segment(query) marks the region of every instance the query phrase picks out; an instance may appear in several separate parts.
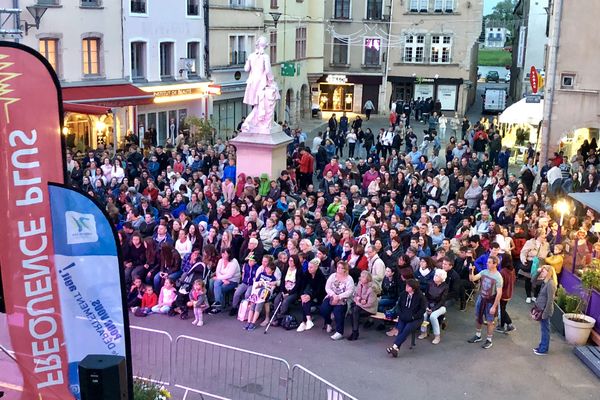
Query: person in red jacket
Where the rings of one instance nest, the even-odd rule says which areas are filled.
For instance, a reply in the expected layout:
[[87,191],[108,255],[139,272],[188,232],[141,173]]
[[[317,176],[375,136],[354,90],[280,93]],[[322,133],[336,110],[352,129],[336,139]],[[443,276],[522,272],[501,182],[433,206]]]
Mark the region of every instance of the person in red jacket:
[[242,230],[244,229],[245,221],[245,217],[241,214],[239,209],[236,205],[231,208],[231,215],[228,219],[230,223],[231,223],[239,229]]
[[299,185],[300,189],[306,189],[309,184],[312,183],[312,176],[314,172],[314,159],[312,155],[308,151],[305,147],[301,151],[299,163]]

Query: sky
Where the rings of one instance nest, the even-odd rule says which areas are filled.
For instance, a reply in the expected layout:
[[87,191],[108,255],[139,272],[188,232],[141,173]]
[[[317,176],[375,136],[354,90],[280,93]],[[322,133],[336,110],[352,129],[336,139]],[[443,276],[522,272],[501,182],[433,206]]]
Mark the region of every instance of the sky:
[[484,10],[483,14],[486,15],[490,14],[491,13],[493,8],[500,0],[484,0]]

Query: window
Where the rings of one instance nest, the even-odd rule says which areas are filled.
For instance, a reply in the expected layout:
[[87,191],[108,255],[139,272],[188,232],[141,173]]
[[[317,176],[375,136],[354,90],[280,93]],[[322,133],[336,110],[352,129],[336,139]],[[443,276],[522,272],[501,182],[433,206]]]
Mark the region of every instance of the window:
[[277,31],[274,30],[270,32],[269,42],[269,51],[270,59],[272,63],[275,63],[277,59]]
[[419,12],[428,12],[429,6],[429,0],[420,0],[419,5]]
[[455,5],[454,4],[454,0],[445,0],[444,3],[444,12],[449,13],[453,13]]
[[382,12],[383,0],[368,0],[367,3],[367,13],[366,18],[369,19],[382,19]]
[[131,0],[130,7],[130,9],[131,13],[146,14],[147,12],[147,0]]
[[404,57],[403,61],[407,63],[424,63],[424,43],[425,35],[406,35],[405,40]]
[[450,63],[451,37],[449,36],[434,35],[431,39],[431,46],[430,63]]
[[237,65],[244,64],[246,61],[247,50],[253,43],[253,36],[238,35],[234,35],[229,37],[230,42],[229,46],[230,52],[229,65]]
[[42,38],[39,42],[39,51],[47,60],[56,72],[58,73],[58,39],[46,38]]
[[377,38],[367,38],[364,42],[364,64],[368,66],[376,66],[380,65],[381,39]]
[[132,80],[141,80],[146,78],[146,42],[131,42],[131,76]]
[[83,66],[83,75],[100,75],[100,38],[85,38],[82,42]]
[[409,9],[410,12],[418,12],[419,10],[419,8],[420,0],[410,0]]
[[298,27],[300,28],[296,28],[296,39],[295,58],[298,59],[302,59],[306,58],[306,34],[307,32],[306,27]]
[[561,73],[561,89],[573,89],[574,87],[575,79],[576,75],[572,73]]
[[160,45],[160,75],[161,79],[169,79],[173,78],[173,60],[174,52],[173,50],[174,46],[174,42],[161,42]]
[[350,19],[351,0],[335,0],[334,7],[334,19]]
[[100,7],[101,5],[101,0],[81,0],[81,6],[84,7]]
[[279,8],[278,7],[278,0],[270,0],[270,8],[275,9]]
[[37,4],[42,5],[51,5],[49,6],[56,5],[60,5],[60,0],[38,0],[37,3]]
[[348,59],[348,50],[349,52],[348,40],[347,38],[335,37],[333,40],[333,45],[332,64],[349,64]]
[[187,0],[187,15],[190,16],[198,16],[200,15],[200,11],[199,0]]
[[231,7],[254,7],[255,5],[255,0],[229,0],[229,3]]
[[189,42],[187,45],[187,58],[193,60],[194,64],[188,72],[189,75],[193,76],[197,76],[200,65],[200,42]]

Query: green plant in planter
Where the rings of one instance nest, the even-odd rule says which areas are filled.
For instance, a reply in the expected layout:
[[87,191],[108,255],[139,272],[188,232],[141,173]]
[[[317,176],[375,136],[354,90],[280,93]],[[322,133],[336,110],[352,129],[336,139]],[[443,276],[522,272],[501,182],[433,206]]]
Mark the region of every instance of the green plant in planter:
[[591,264],[584,269],[581,275],[581,281],[583,290],[588,291],[595,290],[600,291],[600,260],[593,260]]
[[133,384],[133,391],[134,393],[133,400],[166,400],[171,398],[171,394],[161,385],[157,383],[146,380],[135,378]]
[[559,308],[563,310],[564,312],[567,299],[567,293],[565,289],[561,286],[559,286],[556,292],[555,301]]

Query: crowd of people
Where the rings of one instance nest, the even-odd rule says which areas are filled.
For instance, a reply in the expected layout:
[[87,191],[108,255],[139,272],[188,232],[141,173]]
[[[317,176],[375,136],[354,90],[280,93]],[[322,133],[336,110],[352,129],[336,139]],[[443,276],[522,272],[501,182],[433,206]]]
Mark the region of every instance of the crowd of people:
[[[475,335],[468,341],[490,349],[494,332],[508,334],[516,329],[509,314],[517,278],[524,279],[526,300],[541,310],[541,341],[533,352],[546,355],[549,344],[549,325],[557,276],[562,269],[579,270],[600,250],[593,224],[597,217],[590,209],[569,215],[560,232],[552,205],[555,198],[570,190],[595,191],[600,181],[596,168],[598,163],[596,142],[587,143],[571,161],[558,152],[538,174],[536,154],[532,147],[521,171],[508,169],[509,150],[502,147],[499,130],[486,120],[472,124],[465,118],[446,132],[446,117],[437,114],[417,115],[412,128],[408,118],[414,111],[400,103],[401,115],[390,117],[390,126],[380,129],[376,137],[359,116],[351,124],[346,115],[330,119],[326,128],[309,145],[306,133],[284,129],[294,140],[288,148],[288,166],[279,176],[249,176],[236,169],[236,148],[221,139],[212,144],[183,139],[141,149],[135,144],[115,153],[100,148],[83,154],[68,150],[67,163],[71,184],[93,196],[106,210],[118,230],[129,307],[137,317],[159,312],[186,319],[192,313],[194,326],[203,326],[205,313],[217,314],[229,308],[228,314],[244,321],[243,328],[249,331],[268,324],[295,327],[299,333],[313,328],[320,317],[332,340],[344,339],[347,314],[352,323],[348,340],[358,340],[360,327],[375,324],[395,340],[386,352],[396,357],[403,342],[416,331],[422,341],[433,334],[432,344],[440,344],[445,316],[451,306],[465,311],[470,297],[475,300]],[[424,130],[422,143],[417,142],[416,126]],[[449,140],[437,138],[441,130]]]

